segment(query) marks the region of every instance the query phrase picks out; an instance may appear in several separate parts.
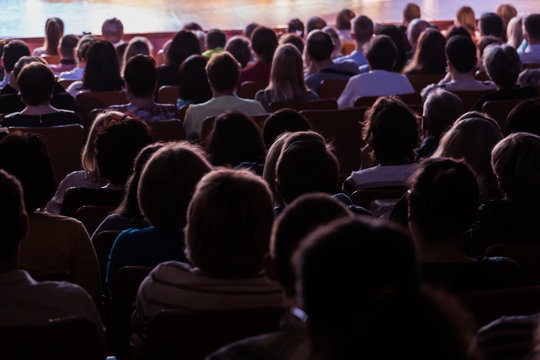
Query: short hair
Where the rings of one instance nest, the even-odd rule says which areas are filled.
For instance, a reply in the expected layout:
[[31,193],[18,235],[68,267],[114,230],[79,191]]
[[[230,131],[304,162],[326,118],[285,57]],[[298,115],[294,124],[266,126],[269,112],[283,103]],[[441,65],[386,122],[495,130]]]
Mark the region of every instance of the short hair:
[[409,163],[413,161],[415,156],[414,151],[419,142],[419,133],[417,119],[408,107],[400,99],[393,97],[380,97],[375,102],[371,108],[365,114],[364,140],[370,145],[374,152],[376,160],[381,164],[394,163]]
[[104,38],[109,41],[113,43],[119,42],[122,38],[124,33],[124,29],[123,24],[118,18],[115,17],[104,20],[101,31]]
[[235,111],[229,111],[220,115],[215,119],[214,126],[209,136],[208,151],[210,160],[214,166],[237,166],[244,162],[263,163],[266,153],[260,129],[252,119],[243,113]]
[[507,43],[517,49],[521,44],[524,38],[523,33],[523,17],[514,17],[509,20],[507,27],[506,33],[507,39]]
[[207,49],[214,49],[218,47],[224,47],[226,43],[226,36],[224,32],[222,30],[218,29],[210,29],[206,35],[206,45]]
[[525,17],[523,25],[525,30],[529,36],[532,42],[533,41],[540,41],[540,14],[531,14],[526,17]]
[[496,9],[496,13],[500,16],[503,22],[505,27],[509,24],[509,21],[513,18],[517,16],[517,9],[511,4],[499,4]]
[[230,52],[240,64],[242,68],[245,68],[251,59],[252,54],[251,53],[250,40],[243,36],[234,36],[228,40],[225,46],[224,50]]
[[353,29],[352,31],[355,37],[356,42],[368,42],[372,38],[374,31],[374,25],[372,20],[368,17],[364,15],[359,15],[353,19]]
[[375,35],[386,35],[390,37],[394,43],[397,52],[396,61],[394,66],[391,70],[398,72],[402,72],[403,68],[407,61],[407,40],[405,35],[399,28],[392,24],[378,24],[375,29]]
[[105,127],[96,140],[96,161],[101,176],[110,181],[111,184],[116,185],[123,186],[132,172],[134,159],[143,147],[151,143],[151,137],[148,127],[142,120],[117,113],[118,119],[113,121],[109,126]]
[[299,196],[306,193],[314,192],[333,193],[336,187],[338,178],[338,161],[322,136],[315,132],[307,131],[305,132],[297,132],[290,135],[284,144],[276,165],[276,170],[277,188],[281,197],[286,203],[290,203]]
[[26,56],[30,56],[30,50],[27,44],[20,40],[9,40],[3,49],[3,54],[2,56],[4,64],[4,67],[7,72],[11,72],[15,64],[21,57]]
[[81,61],[85,61],[87,60],[87,56],[88,50],[91,44],[95,39],[90,35],[85,35],[79,39],[76,49],[77,53],[77,58]]
[[281,45],[286,44],[291,44],[295,46],[299,51],[302,55],[303,54],[305,45],[303,39],[298,35],[290,33],[281,36],[279,40],[279,44]]
[[322,18],[318,16],[314,16],[310,18],[309,18],[306,25],[306,32],[309,36],[309,33],[314,30],[320,30],[326,26],[328,26],[327,25],[326,21]]
[[208,62],[208,58],[201,55],[190,55],[181,65],[179,71],[179,92],[180,98],[187,100],[191,100],[193,104],[197,104],[205,102],[212,98],[212,93],[205,69]]
[[180,143],[168,143],[151,156],[143,170],[137,191],[141,212],[150,224],[158,229],[175,232],[181,231],[186,222],[186,213],[197,184],[204,175],[212,170],[200,149],[186,142]]
[[253,32],[256,28],[260,26],[260,24],[253,22],[251,22],[245,27],[244,32],[244,36],[250,40],[253,33]]
[[540,136],[540,114],[540,101],[533,99],[525,100],[521,102],[513,108],[507,117],[503,131],[504,135],[507,136],[512,133],[523,132],[531,133]]
[[149,56],[140,54],[132,57],[127,63],[124,70],[124,78],[130,92],[134,97],[141,98],[148,98],[153,96],[157,82],[157,72],[154,59]]
[[52,166],[44,144],[38,136],[32,134],[12,133],[0,140],[0,168],[14,176],[19,180],[23,188],[25,208],[29,211],[33,211],[44,207],[54,194],[56,188],[56,184],[54,179]]
[[447,158],[433,158],[423,162],[420,169],[415,176],[409,194],[409,216],[411,223],[416,224],[421,232],[426,236],[426,240],[431,241],[444,240],[450,238],[458,238],[473,224],[479,204],[479,188],[475,176],[468,166],[461,162]]
[[[145,37],[140,36],[136,36],[131,39],[126,45],[124,52],[121,56],[122,60],[122,65],[124,68],[129,60],[136,55],[140,54],[150,56],[152,56],[152,52],[153,48],[149,40]],[[119,51],[119,45],[115,48]]]
[[447,44],[453,36],[463,36],[468,38],[472,40],[471,34],[470,34],[465,27],[461,26],[452,25],[448,30],[446,34]]
[[278,44],[277,36],[273,30],[267,27],[259,26],[253,32],[250,39],[252,48],[256,55],[262,60],[267,63],[271,63],[273,56]]
[[423,126],[425,131],[430,135],[440,137],[446,130],[450,128],[453,124],[464,112],[464,106],[462,100],[455,94],[439,88],[436,88],[428,94],[423,106]]
[[408,26],[407,31],[407,37],[409,42],[411,46],[415,47],[417,43],[419,38],[423,31],[431,27],[431,25],[426,21],[422,19],[418,18],[416,18],[411,21]]
[[518,132],[508,136],[498,143],[493,149],[491,159],[491,165],[496,176],[499,182],[500,188],[505,195],[512,200],[521,204],[536,201],[540,198],[540,189],[537,187],[540,180],[540,137],[536,135],[528,133]]
[[15,81],[20,73],[25,66],[32,63],[39,63],[45,65],[47,65],[46,61],[41,57],[27,56],[23,56],[16,62],[14,67],[12,71],[13,75]]
[[196,22],[188,22],[183,26],[182,30],[193,31],[203,31],[203,29],[201,25]]
[[292,261],[293,254],[307,235],[318,227],[340,218],[353,216],[351,212],[343,203],[327,194],[319,193],[310,193],[299,197],[286,207],[276,220],[274,224],[270,245],[270,253],[274,261],[277,278],[283,287],[287,296],[293,298],[296,294],[295,284],[296,278]]
[[304,35],[305,28],[303,23],[299,18],[295,18],[293,19],[292,19],[288,22],[287,33],[292,33],[297,35],[303,37]]
[[199,41],[196,35],[191,31],[185,30],[181,30],[174,36],[168,49],[166,53],[166,62],[168,66],[176,71],[184,60],[191,55],[196,54],[200,54],[201,50]]
[[520,73],[522,64],[519,56],[516,50],[509,45],[504,44],[502,45],[492,45],[487,48],[483,56],[483,64],[490,79],[497,85],[502,88],[510,88],[514,86]]
[[396,47],[394,43],[390,37],[386,35],[377,35],[371,39],[365,51],[365,56],[370,66],[374,70],[378,69],[384,70],[391,71],[395,64],[397,56],[397,51]]
[[343,9],[337,14],[336,19],[336,28],[339,30],[351,30],[351,22],[356,15],[351,9],[344,8],[346,9]]
[[98,135],[102,133],[105,127],[107,127],[123,116],[122,113],[114,111],[106,111],[98,114],[92,123],[81,154],[81,161],[82,169],[86,172],[88,177],[97,181],[99,174],[99,170],[96,163],[96,142]]
[[473,41],[468,37],[460,35],[451,37],[446,44],[445,51],[448,60],[453,67],[460,73],[468,73],[473,70],[477,63],[477,48]]
[[306,48],[307,52],[311,58],[315,61],[320,62],[325,60],[330,59],[334,46],[330,35],[326,33],[321,30],[314,30],[309,33],[306,42]]
[[186,231],[186,254],[192,264],[208,274],[214,274],[219,277],[230,278],[252,276],[260,272],[264,254],[268,251],[272,225],[274,218],[272,198],[268,185],[259,177],[245,170],[220,169],[205,175],[198,184],[188,209]]
[[504,25],[502,20],[500,16],[495,13],[491,12],[487,12],[482,14],[479,20],[478,27],[479,25],[480,34],[483,36],[492,35],[502,39],[504,35]]
[[269,115],[265,120],[263,128],[263,136],[266,148],[270,148],[276,139],[283,133],[288,132],[306,131],[311,130],[310,124],[304,115],[300,114],[297,110],[286,108],[285,109],[281,109]]
[[417,4],[413,3],[407,3],[404,9],[403,10],[403,17],[406,21],[410,23],[413,20],[421,17],[421,12],[420,8]]
[[7,259],[15,255],[18,251],[19,245],[21,241],[25,236],[27,232],[27,216],[23,199],[23,191],[20,183],[15,176],[10,175],[5,171],[0,168],[0,196],[2,200],[0,203],[0,226],[2,230],[2,235],[0,239],[0,260]]
[[55,84],[56,83],[54,74],[51,69],[47,66],[38,62],[33,62],[23,67],[16,79],[18,88],[19,88],[23,102],[28,105],[35,106],[48,103],[52,97]]
[[79,41],[78,37],[70,34],[71,35],[64,35],[61,40],[60,43],[60,53],[63,58],[74,59],[75,57],[75,48],[76,48]]
[[209,83],[213,88],[219,91],[230,91],[235,89],[240,75],[240,65],[232,55],[226,51],[212,54],[206,66],[206,71]]

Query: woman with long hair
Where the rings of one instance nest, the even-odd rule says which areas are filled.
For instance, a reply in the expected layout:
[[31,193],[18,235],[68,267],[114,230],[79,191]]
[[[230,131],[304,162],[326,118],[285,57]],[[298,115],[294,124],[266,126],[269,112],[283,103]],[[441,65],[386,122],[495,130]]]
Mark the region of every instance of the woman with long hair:
[[197,37],[193,32],[185,30],[181,30],[174,36],[166,53],[166,63],[157,68],[158,76],[158,90],[161,86],[168,85],[178,85],[178,70],[183,61],[191,55],[196,54],[200,54],[201,50],[199,41]]
[[57,17],[51,17],[46,20],[45,29],[45,38],[43,46],[37,48],[33,50],[32,56],[55,55],[59,55],[58,50],[59,44],[64,32],[64,24],[62,20]]
[[412,61],[404,70],[404,74],[439,74],[444,75],[446,72],[446,58],[445,51],[446,39],[440,32],[434,29],[427,29],[420,35]]

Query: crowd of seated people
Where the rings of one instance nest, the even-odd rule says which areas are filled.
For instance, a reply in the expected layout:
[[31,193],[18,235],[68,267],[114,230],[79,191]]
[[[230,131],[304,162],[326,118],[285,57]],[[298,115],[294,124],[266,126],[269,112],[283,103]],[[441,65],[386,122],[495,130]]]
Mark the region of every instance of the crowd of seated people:
[[[278,309],[282,322],[271,332],[220,343],[206,352],[207,359],[344,359],[362,354],[387,360],[401,357],[426,359],[471,360],[498,355],[496,342],[515,341],[523,355],[533,356],[540,340],[533,338],[538,316],[499,319],[474,335],[483,323],[462,299],[471,294],[491,291],[508,292],[534,285],[528,264],[510,256],[490,256],[492,246],[539,244],[536,220],[540,198],[540,102],[537,89],[540,79],[540,14],[521,17],[512,5],[504,4],[476,19],[473,8],[463,5],[447,23],[423,20],[420,7],[411,3],[404,8],[402,24],[377,23],[366,14],[341,9],[334,25],[315,15],[306,22],[293,18],[284,30],[249,23],[242,35],[231,36],[221,28],[204,31],[198,23],[188,23],[159,49],[147,37],[126,38],[119,18],[105,20],[101,36],[64,34],[64,21],[54,17],[46,21],[44,46],[32,50],[24,41],[11,39],[0,43],[3,75],[0,98],[0,292],[0,330],[14,326],[45,326],[52,317],[83,316],[95,326],[100,354],[116,355],[115,318],[114,291],[121,270],[142,269],[147,272],[132,285],[127,329],[123,339],[133,359],[152,358],[155,325],[163,310],[200,316],[225,311]],[[31,132],[85,126],[80,163],[56,183],[52,145],[46,137]],[[80,98],[107,92],[124,95],[124,100],[93,108],[89,122],[84,122]],[[351,173],[343,174],[343,139],[356,137],[348,155],[361,165]],[[82,207],[106,208],[92,227],[79,212]],[[97,250],[101,233],[114,233],[105,255]],[[509,103],[508,114],[488,113],[488,105]],[[157,137],[159,125],[179,126],[179,135],[165,128],[166,142]],[[330,100],[321,98],[326,84],[340,84]],[[519,339],[510,331],[497,331],[523,323],[526,330]],[[257,89],[245,97],[239,95],[247,83]],[[175,96],[162,102],[163,85]],[[370,191],[383,198],[361,200]],[[178,339],[179,348],[191,346],[186,339]],[[330,108],[310,107],[328,101]],[[323,125],[319,114],[328,113]]]

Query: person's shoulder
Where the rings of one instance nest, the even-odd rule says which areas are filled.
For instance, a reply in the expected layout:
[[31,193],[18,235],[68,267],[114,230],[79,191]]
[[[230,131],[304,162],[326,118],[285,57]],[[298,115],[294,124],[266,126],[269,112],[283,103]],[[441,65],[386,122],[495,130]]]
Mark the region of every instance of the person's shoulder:
[[334,68],[341,70],[346,71],[357,74],[360,72],[358,64],[352,60],[348,59],[346,59],[342,61],[342,62],[334,64]]
[[72,217],[57,214],[53,214],[45,212],[41,212],[37,213],[32,213],[29,218],[31,223],[47,223],[53,229],[60,231],[66,230],[68,228],[79,230],[84,227],[81,221]]

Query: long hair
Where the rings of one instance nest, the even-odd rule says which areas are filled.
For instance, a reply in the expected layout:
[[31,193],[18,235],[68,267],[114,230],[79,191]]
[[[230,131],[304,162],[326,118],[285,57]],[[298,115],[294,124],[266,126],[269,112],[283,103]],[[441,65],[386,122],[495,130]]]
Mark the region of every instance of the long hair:
[[296,47],[291,44],[284,44],[279,46],[273,59],[269,85],[267,89],[272,89],[272,102],[278,101],[297,100],[303,96],[307,91],[303,75],[303,69],[302,56]]
[[95,40],[90,46],[87,56],[87,63],[83,78],[83,88],[92,91],[109,91],[122,90],[123,82],[120,75],[120,69],[118,57],[114,46],[109,42],[105,40]]
[[58,47],[64,31],[64,23],[60,18],[56,17],[52,17],[47,19],[45,26],[45,36],[44,46],[47,55],[59,55],[58,51]]
[[445,50],[446,40],[440,32],[434,29],[427,29],[420,35],[412,62],[404,71],[404,73],[436,74],[444,74],[446,71],[446,59]]

